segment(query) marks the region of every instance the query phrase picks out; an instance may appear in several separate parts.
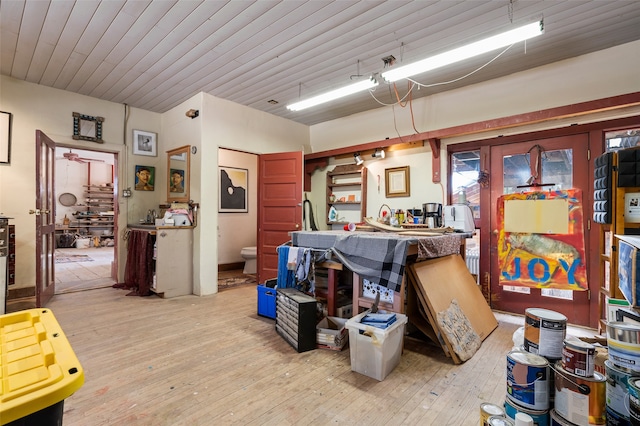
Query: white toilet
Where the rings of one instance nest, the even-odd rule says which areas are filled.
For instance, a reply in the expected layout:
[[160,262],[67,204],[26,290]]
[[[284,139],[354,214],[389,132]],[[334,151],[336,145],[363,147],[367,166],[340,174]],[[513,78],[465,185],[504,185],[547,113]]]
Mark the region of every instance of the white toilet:
[[257,252],[257,247],[253,246],[254,247],[246,247],[242,248],[241,252],[241,256],[244,258],[245,262],[243,273],[246,274],[256,274]]

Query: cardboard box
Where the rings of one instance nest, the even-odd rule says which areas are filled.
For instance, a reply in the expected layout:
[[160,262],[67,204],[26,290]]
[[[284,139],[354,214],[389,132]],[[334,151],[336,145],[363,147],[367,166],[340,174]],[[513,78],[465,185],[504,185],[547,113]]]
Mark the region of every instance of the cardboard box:
[[316,325],[317,337],[317,342],[318,348],[323,348],[340,351],[343,349],[348,341],[349,334],[345,326],[347,321],[347,319],[336,317],[325,317]]

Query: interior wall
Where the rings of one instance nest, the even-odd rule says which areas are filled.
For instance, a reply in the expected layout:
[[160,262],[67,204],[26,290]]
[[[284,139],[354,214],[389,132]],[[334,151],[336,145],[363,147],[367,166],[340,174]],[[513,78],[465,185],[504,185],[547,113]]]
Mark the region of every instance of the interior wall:
[[[57,143],[72,148],[107,151],[117,156],[116,186],[133,186],[133,175],[127,171],[130,155],[131,128],[159,131],[160,115],[133,108],[129,110],[128,121],[125,125],[125,107],[122,105],[14,79],[0,74],[0,110],[13,113],[11,149],[11,164],[0,164],[0,213],[13,218],[11,222],[16,225],[16,283],[13,288],[33,288],[35,281],[35,216],[27,214],[29,210],[35,208],[35,130],[41,130]],[[104,144],[73,140],[73,112],[94,116],[104,117],[103,128]],[[128,219],[127,212],[136,210],[136,206],[143,197],[134,195],[130,200],[118,196],[118,221],[120,228],[118,247],[119,273],[122,280],[126,253],[125,244],[121,238]],[[154,194],[145,194],[151,199]]]
[[[504,77],[454,90],[419,98],[413,101],[413,114],[417,131],[424,132],[488,120],[640,91],[640,79],[636,76],[640,65],[640,40],[608,49],[543,66]],[[313,153],[396,137],[415,133],[411,120],[411,111],[407,108],[382,107],[374,110],[310,126],[310,134]],[[490,66],[501,66],[498,61]],[[547,123],[547,126],[554,126],[558,123]],[[428,79],[422,76],[419,81]]]
[[[459,89],[420,98],[413,101],[413,111],[417,132],[424,132],[562,106],[640,91],[640,81],[635,72],[640,66],[640,40],[619,46]],[[408,108],[383,107],[374,110],[311,126],[310,135],[313,152],[318,152],[372,142],[415,133]],[[414,157],[412,150],[400,151],[393,154],[401,165],[418,165],[420,176],[414,179],[414,171],[411,167],[411,183],[420,181],[423,202],[440,200],[447,191],[447,180],[443,172],[447,170],[446,145],[502,135],[520,133],[637,115],[640,111],[640,105],[626,108],[601,112],[506,129],[500,129],[442,139],[440,158],[442,177],[442,186],[431,183],[432,154],[429,148]],[[320,207],[326,204],[325,195],[327,168],[313,173],[311,200]],[[368,191],[371,191],[371,180],[379,174],[375,167],[391,167],[388,159],[372,161],[366,160],[364,165],[375,170],[370,170]],[[367,211],[369,215],[376,214],[381,202],[396,201],[370,196]],[[426,175],[426,181],[421,180]]]
[[[76,207],[72,206],[68,207],[61,205],[59,199],[61,194],[65,193],[69,193],[74,195],[80,204],[84,204],[87,197],[85,193],[87,189],[84,185],[100,185],[108,183],[113,183],[113,155],[82,150],[78,150],[61,147],[56,147],[56,154],[55,177],[56,203],[56,224],[62,224],[65,217],[73,221],[73,214],[85,209],[80,210]],[[96,159],[100,159],[105,162],[87,162],[83,163],[69,160],[63,157],[63,153],[71,152],[78,154],[81,157]]]
[[225,249],[218,242],[218,228],[221,215],[217,213],[219,192],[218,181],[219,148],[237,149],[249,153],[258,154],[297,151],[310,151],[308,126],[297,123],[203,93],[200,114],[202,126],[202,143],[199,160],[202,165],[199,178],[202,191],[200,221],[196,236],[199,240],[199,268],[200,282],[198,287],[194,287],[194,292],[201,295],[217,293],[217,262],[212,262],[211,259],[218,259],[219,252]]
[[218,244],[220,248],[218,255],[218,265],[244,261],[239,251],[244,247],[257,246],[257,207],[258,155],[221,148],[218,155],[219,159],[219,166],[247,169],[248,175],[248,183],[247,187],[248,213],[219,213],[218,226]]

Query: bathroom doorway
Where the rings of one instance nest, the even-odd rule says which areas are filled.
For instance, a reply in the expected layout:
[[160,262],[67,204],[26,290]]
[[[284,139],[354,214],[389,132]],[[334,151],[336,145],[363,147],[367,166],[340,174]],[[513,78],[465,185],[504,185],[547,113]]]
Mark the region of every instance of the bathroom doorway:
[[115,174],[116,154],[57,146],[56,151],[55,180],[56,212],[55,284],[56,294],[99,288],[109,287],[115,283],[114,263],[116,250],[116,240],[114,232],[117,228],[117,215],[115,209]]

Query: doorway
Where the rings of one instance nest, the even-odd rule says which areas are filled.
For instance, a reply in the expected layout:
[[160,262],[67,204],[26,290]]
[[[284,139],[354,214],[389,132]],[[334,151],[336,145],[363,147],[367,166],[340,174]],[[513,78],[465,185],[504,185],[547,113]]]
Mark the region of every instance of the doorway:
[[[584,196],[589,187],[588,178],[587,156],[589,141],[587,133],[576,135],[538,140],[491,147],[491,206],[497,206],[500,195],[533,190],[560,190],[574,188],[581,189]],[[590,314],[589,291],[579,291],[533,288],[525,286],[499,286],[498,243],[498,212],[495,207],[491,212],[491,242],[490,246],[491,270],[491,292],[492,308],[513,313],[524,314],[526,309],[532,307],[540,307],[560,312],[565,315],[571,324],[590,326]],[[589,265],[587,231],[582,223],[585,240],[585,250],[586,258],[582,260],[585,265]],[[585,217],[590,217],[591,209],[583,196],[582,206]],[[523,187],[528,184],[544,185],[553,183],[553,186]],[[591,279],[590,286],[596,281]],[[592,288],[594,295],[598,291]]]
[[55,179],[54,183],[56,199],[55,272],[55,294],[59,294],[96,288],[110,287],[115,281],[115,249],[116,239],[114,235],[117,218],[115,211],[115,191],[114,187],[116,155],[112,153],[57,146],[55,152]]

